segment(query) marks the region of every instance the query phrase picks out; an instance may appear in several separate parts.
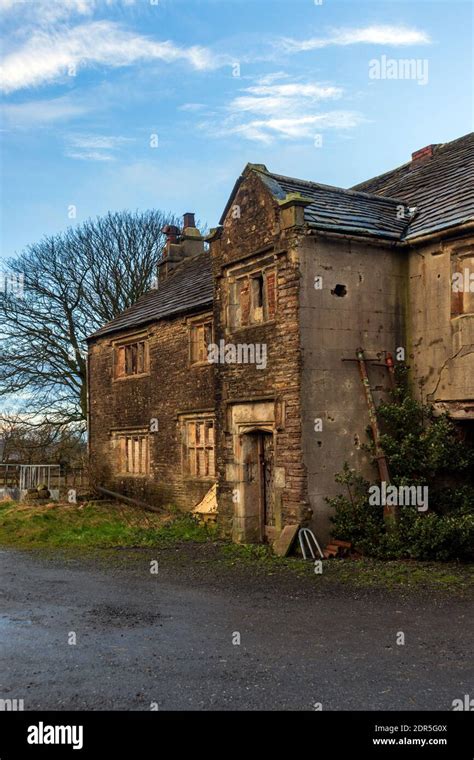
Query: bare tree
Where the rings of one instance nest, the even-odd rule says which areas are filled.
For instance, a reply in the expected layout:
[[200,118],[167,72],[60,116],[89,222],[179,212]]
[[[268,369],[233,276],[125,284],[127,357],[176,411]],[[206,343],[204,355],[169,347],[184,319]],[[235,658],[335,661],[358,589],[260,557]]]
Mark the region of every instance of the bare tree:
[[0,396],[14,400],[16,410],[22,412],[24,421],[28,419],[32,425],[64,426],[84,423],[87,412],[86,372],[87,336],[128,307],[151,287],[164,241],[162,227],[166,224],[177,224],[177,218],[159,211],[135,212],[123,211],[89,221],[60,235],[45,238],[7,262],[10,271],[24,278],[23,297],[16,293],[0,294]]
[[21,415],[14,414],[3,416],[0,420],[0,462],[6,464],[19,462],[23,464],[46,463],[59,463],[74,467],[83,467],[86,460],[86,443],[84,435],[79,426],[68,426],[60,427],[43,423],[34,427],[23,419]]

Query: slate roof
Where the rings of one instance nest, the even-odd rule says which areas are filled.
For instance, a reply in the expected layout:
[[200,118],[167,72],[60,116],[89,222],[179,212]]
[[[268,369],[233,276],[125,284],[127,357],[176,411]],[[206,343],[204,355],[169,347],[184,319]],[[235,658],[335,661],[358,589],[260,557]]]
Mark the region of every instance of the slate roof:
[[[366,235],[395,242],[409,241],[421,235],[440,230],[474,219],[474,132],[454,141],[436,146],[432,157],[408,163],[396,169],[347,189],[301,180],[271,173],[262,164],[249,164],[235,184],[220,221],[222,223],[241,183],[250,171],[256,172],[277,201],[283,201],[289,194],[296,193],[309,202],[304,209],[305,222],[312,228],[355,235]],[[211,305],[213,298],[213,286],[209,252],[183,261],[170,276],[161,282],[158,289],[148,292],[127,310],[93,334],[91,338],[147,324],[165,317]],[[400,206],[417,208],[417,214],[412,218],[406,212],[404,218],[399,218]]]
[[433,156],[420,161],[410,162],[379,176],[354,186],[352,190],[374,193],[380,195],[400,198],[411,207],[416,206],[419,210],[407,229],[404,239],[411,240],[419,235],[433,232],[474,219],[474,132],[450,142],[436,145]]
[[[249,164],[237,181],[220,220],[221,225],[240,185],[250,171],[257,173],[277,201],[283,201],[287,194],[298,193],[311,201],[305,208],[304,214],[305,222],[312,228],[339,232],[354,235],[367,235],[400,242],[412,240],[419,236],[474,220],[474,132],[450,142],[436,145],[433,156],[410,162],[396,169],[347,189],[315,183],[272,173],[262,164]],[[404,218],[398,213],[400,206],[417,209],[414,217],[405,212]]]
[[288,193],[298,193],[313,201],[304,208],[304,219],[309,226],[318,229],[335,231],[350,234],[367,235],[399,241],[408,224],[408,214],[399,214],[400,206],[405,207],[403,201],[372,194],[350,190],[287,177],[267,172],[259,172],[263,181],[277,200],[283,200]]
[[146,293],[130,307],[90,336],[88,340],[111,333],[145,325],[154,321],[180,313],[210,306],[213,299],[213,288],[210,256],[209,251],[182,261],[168,277],[159,282],[159,287]]

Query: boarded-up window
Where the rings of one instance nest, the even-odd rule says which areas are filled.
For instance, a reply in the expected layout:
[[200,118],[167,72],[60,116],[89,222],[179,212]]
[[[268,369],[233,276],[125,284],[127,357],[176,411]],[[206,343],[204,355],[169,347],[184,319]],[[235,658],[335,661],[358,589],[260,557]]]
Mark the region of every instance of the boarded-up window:
[[238,283],[232,279],[229,283],[228,300],[229,298],[228,309],[228,323],[231,328],[238,326],[239,322],[239,308],[238,287]]
[[140,341],[127,343],[122,345],[115,346],[115,378],[124,377],[142,374],[148,372],[148,344],[145,339]]
[[250,295],[251,293],[249,283],[249,278],[243,278],[238,281],[238,298],[240,310],[240,325],[245,326],[249,324],[250,320]]
[[197,477],[214,477],[215,471],[214,430],[214,421],[208,418],[202,418],[198,419],[186,419],[183,423],[183,463],[185,472],[190,475]]
[[251,321],[255,323],[263,322],[264,318],[264,278],[262,273],[260,273],[250,279],[251,287]]
[[276,272],[273,270],[267,270],[265,273],[265,319],[271,320],[275,318],[276,310]]
[[148,434],[139,432],[135,433],[127,433],[115,433],[114,440],[116,455],[117,473],[125,475],[146,475],[149,471],[149,441]]
[[453,260],[453,274],[452,285],[451,312],[452,316],[464,314],[474,314],[474,255],[463,255]]
[[212,342],[212,319],[208,319],[201,322],[194,322],[190,324],[190,360],[191,364],[194,364],[207,362],[208,356],[208,347]]
[[238,278],[229,286],[229,320],[232,328],[238,328],[274,319],[276,312],[276,273],[274,269],[265,269]]

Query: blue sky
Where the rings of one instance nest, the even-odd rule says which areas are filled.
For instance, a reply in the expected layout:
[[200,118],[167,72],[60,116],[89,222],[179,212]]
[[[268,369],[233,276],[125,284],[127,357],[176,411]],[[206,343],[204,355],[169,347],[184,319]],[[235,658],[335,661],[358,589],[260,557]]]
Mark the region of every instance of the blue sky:
[[[248,161],[266,164],[271,171],[346,187],[406,162],[413,151],[431,143],[446,142],[472,130],[472,6],[470,2],[354,2],[297,0],[123,0],[0,0],[3,31],[2,205],[1,256],[8,257],[35,240],[110,210],[159,208],[177,213],[192,211],[211,227],[216,225],[237,176]],[[413,59],[426,68],[427,78],[370,78],[370,66],[383,60],[399,60]],[[70,206],[76,206],[76,219],[69,218]]]

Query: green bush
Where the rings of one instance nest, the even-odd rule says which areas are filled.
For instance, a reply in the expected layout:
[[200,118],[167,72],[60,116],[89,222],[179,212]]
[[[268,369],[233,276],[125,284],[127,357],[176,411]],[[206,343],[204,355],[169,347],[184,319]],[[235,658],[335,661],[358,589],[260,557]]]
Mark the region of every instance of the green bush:
[[349,468],[346,462],[343,472],[336,475],[336,481],[347,488],[347,496],[341,494],[327,501],[335,510],[335,516],[331,518],[334,524],[332,533],[335,538],[351,541],[356,546],[365,553],[375,554],[375,548],[380,542],[383,531],[383,521],[381,508],[369,504],[368,495],[369,484],[366,480]]
[[410,558],[425,560],[433,559],[444,561],[451,559],[474,559],[474,514],[439,515],[435,513],[423,515],[416,515],[403,543],[408,549]]
[[379,559],[399,559],[408,558],[420,560],[441,560],[458,559],[465,560],[474,559],[474,513],[460,511],[456,513],[438,514],[434,512],[420,513],[413,507],[399,507],[399,514],[395,527],[392,531],[388,531],[383,520],[382,508],[369,504],[368,493],[369,483],[354,472],[346,464],[343,473],[337,476],[337,481],[346,485],[348,495],[339,495],[327,501],[335,510],[332,533],[333,537],[350,541],[356,549],[366,555]]
[[[397,386],[390,401],[379,405],[377,412],[381,428],[381,443],[389,465],[391,483],[396,486],[429,486],[429,512],[419,513],[415,507],[405,506],[399,507],[396,525],[389,531],[384,523],[382,506],[369,505],[369,491],[370,483],[345,464],[343,471],[336,476],[336,482],[344,486],[346,492],[326,501],[334,508],[332,536],[349,541],[361,552],[370,556],[389,559],[408,558],[424,560],[474,559],[474,447],[460,437],[459,430],[447,415],[435,415],[432,407],[412,399],[408,391],[405,372],[399,370]],[[375,459],[375,452],[370,430],[368,430],[369,442],[365,447]]]

